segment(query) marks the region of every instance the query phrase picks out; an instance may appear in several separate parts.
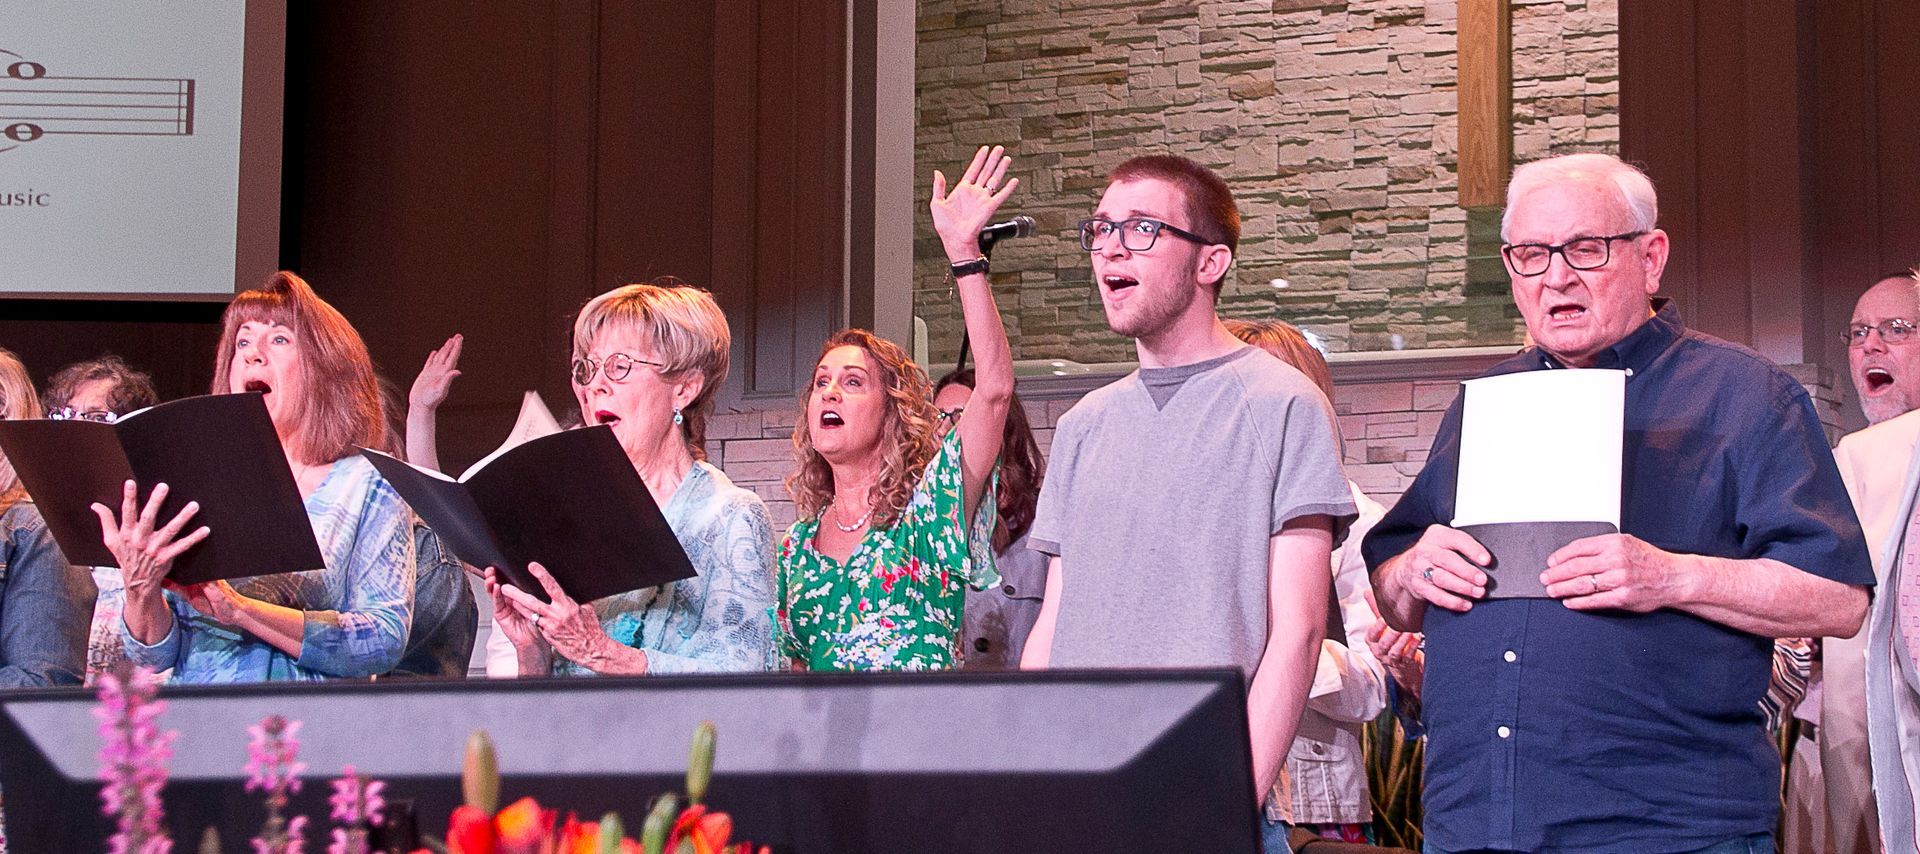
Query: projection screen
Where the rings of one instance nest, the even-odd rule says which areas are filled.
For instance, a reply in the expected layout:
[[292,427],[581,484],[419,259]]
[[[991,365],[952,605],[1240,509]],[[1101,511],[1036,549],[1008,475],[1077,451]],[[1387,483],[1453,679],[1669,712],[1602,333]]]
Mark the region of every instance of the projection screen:
[[227,299],[239,288],[252,287],[275,268],[278,252],[286,7],[282,0],[0,0],[0,228],[0,297],[111,299]]

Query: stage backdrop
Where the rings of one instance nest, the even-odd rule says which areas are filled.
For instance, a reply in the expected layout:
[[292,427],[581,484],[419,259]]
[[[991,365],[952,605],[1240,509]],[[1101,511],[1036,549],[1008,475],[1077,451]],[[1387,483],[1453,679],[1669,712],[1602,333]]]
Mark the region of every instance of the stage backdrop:
[[[294,4],[289,17],[282,262],[306,274],[363,329],[382,368],[404,384],[430,349],[455,330],[468,334],[467,361],[444,419],[448,462],[467,462],[499,442],[525,388],[564,404],[565,319],[589,295],[630,278],[669,273],[712,287],[733,320],[738,343],[728,406],[752,412],[725,422],[716,440],[750,442],[724,458],[768,497],[778,496],[795,389],[825,333],[859,311],[847,294],[877,286],[847,273],[843,211],[862,202],[851,197],[848,60],[866,57],[850,25],[878,2],[595,3],[566,0],[473,7],[354,1]],[[1809,386],[1846,389],[1836,332],[1854,298],[1877,274],[1916,260],[1920,207],[1907,203],[1920,155],[1898,137],[1920,111],[1920,72],[1903,60],[1917,37],[1896,0],[1657,6],[1597,1],[1516,5],[1515,52],[1547,11],[1619,17],[1620,150],[1651,168],[1677,247],[1667,286],[1698,325],[1800,365]],[[152,370],[169,397],[208,387],[217,305],[0,301],[0,345],[19,351],[38,376],[109,348]],[[1352,390],[1348,457],[1369,490],[1391,498],[1421,464],[1432,412],[1448,391],[1446,371],[1384,362],[1336,373]],[[922,30],[950,24],[983,33],[978,59],[1035,68],[1074,62],[1079,43],[1027,45],[1021,21],[1000,19],[1001,2],[959,0],[923,6]],[[1349,41],[1410,27],[1430,40],[1445,29],[1453,4],[1288,0],[1271,14],[1347,27]],[[1175,2],[1087,2],[1155,40],[1151,49],[1186,56],[1188,35],[1204,56],[1232,38]],[[985,119],[924,108],[917,119],[992,138],[1051,118]],[[1084,174],[1072,186],[1036,180],[1024,191],[1037,199],[1094,198]],[[1116,111],[1174,113],[1103,82]],[[1254,117],[1232,127],[1237,140],[1291,137]],[[1278,86],[1289,65],[1239,73]],[[1145,132],[1117,143],[1149,150],[1165,141]],[[1003,303],[1039,298],[1003,279]],[[1074,93],[1054,92],[1057,114],[1074,112]],[[1287,200],[1313,210],[1319,190]],[[1010,42],[1034,57],[991,52]],[[1249,228],[1272,232],[1278,220],[1262,217]],[[1051,274],[1064,281],[1084,255]],[[1002,92],[1000,101],[1049,97]],[[1327,84],[1353,85],[1336,69]]]

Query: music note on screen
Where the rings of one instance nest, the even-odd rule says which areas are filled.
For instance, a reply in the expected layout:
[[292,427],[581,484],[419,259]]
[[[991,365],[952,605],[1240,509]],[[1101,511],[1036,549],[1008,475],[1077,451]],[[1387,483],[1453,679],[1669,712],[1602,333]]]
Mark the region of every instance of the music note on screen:
[[150,136],[190,136],[194,134],[195,83],[194,79],[57,75],[45,65],[0,48],[0,138],[0,152],[57,135]]

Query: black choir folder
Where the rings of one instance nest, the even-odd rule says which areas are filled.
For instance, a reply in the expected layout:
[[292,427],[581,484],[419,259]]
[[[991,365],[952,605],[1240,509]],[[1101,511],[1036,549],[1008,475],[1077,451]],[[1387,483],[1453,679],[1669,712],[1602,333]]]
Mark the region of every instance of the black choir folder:
[[1539,576],[1547,570],[1547,560],[1554,552],[1578,539],[1619,532],[1611,522],[1523,522],[1519,523],[1494,523],[1460,526],[1460,530],[1474,537],[1492,555],[1493,563],[1483,568],[1487,575],[1486,599],[1521,598],[1547,598],[1546,588]]
[[0,445],[41,512],[66,559],[77,565],[118,566],[102,540],[99,518],[89,508],[98,501],[119,514],[126,479],[137,481],[141,508],[157,483],[170,486],[155,525],[164,525],[190,500],[201,505],[183,534],[208,525],[209,537],[177,557],[168,578],[184,584],[321,568],[325,565],[292,473],[261,395],[246,393],[184,398],[134,413],[110,424],[81,420],[0,420]]
[[559,432],[502,449],[477,463],[457,480],[370,449],[361,451],[432,529],[442,537],[461,560],[478,567],[496,567],[508,582],[546,602],[550,598],[525,569],[528,562],[541,562],[570,598],[583,602],[692,577],[696,573],[679,542],[608,426],[598,426]]

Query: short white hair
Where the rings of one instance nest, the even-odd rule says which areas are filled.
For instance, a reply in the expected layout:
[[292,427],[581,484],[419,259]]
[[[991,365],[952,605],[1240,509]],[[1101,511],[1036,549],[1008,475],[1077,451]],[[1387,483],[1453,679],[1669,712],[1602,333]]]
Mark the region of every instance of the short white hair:
[[1524,194],[1540,187],[1567,182],[1585,181],[1610,183],[1617,191],[1630,217],[1633,231],[1652,231],[1657,227],[1658,207],[1656,192],[1650,179],[1643,171],[1611,154],[1599,153],[1577,153],[1546,158],[1521,165],[1515,169],[1508,185],[1506,203],[1501,222],[1501,239],[1509,241],[1510,222],[1518,199]]

